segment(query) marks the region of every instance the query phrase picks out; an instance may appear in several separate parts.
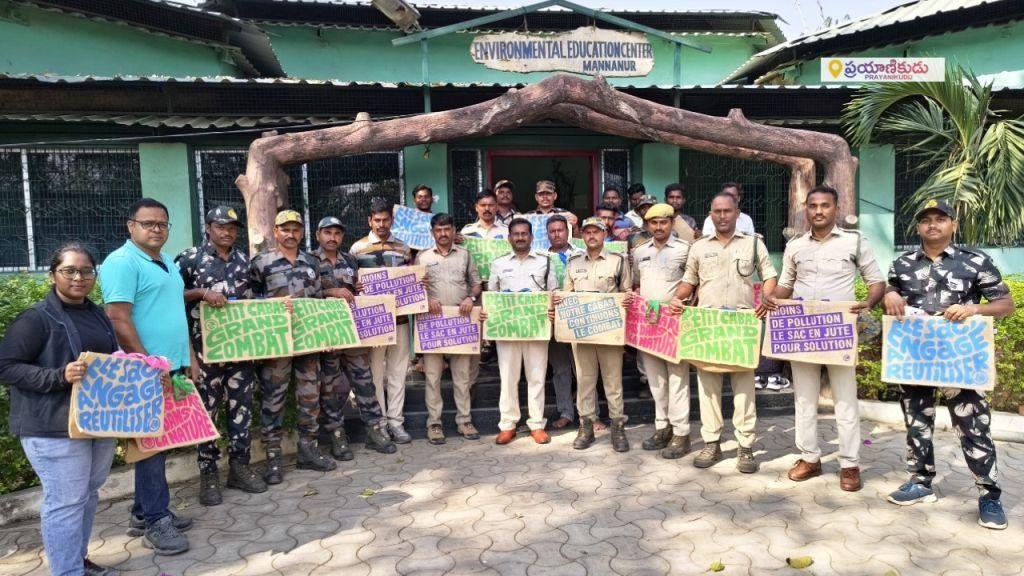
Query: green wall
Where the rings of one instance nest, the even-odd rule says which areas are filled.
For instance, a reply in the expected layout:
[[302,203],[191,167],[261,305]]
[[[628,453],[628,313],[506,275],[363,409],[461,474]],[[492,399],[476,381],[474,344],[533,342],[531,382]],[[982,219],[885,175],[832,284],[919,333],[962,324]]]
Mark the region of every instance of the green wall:
[[143,195],[160,201],[168,207],[172,225],[168,241],[164,248],[165,253],[175,255],[194,244],[193,227],[194,210],[192,189],[193,173],[188,146],[183,143],[141,143],[139,147],[140,175]]
[[[856,152],[860,162],[858,172],[857,193],[858,199],[859,229],[870,241],[877,259],[884,272],[893,257],[894,249],[895,158],[893,148],[889,145],[861,147]],[[852,191],[840,191],[841,195]]]
[[413,199],[413,189],[421,184],[430,185],[436,199],[432,209],[436,213],[449,211],[450,207],[448,192],[448,157],[447,144],[441,143],[435,143],[428,146],[412,146],[404,148],[403,156],[404,160],[406,206],[414,206]]
[[680,155],[678,146],[655,143],[646,143],[641,146],[641,173],[634,176],[634,180],[643,183],[648,194],[655,196],[659,202],[663,201],[665,185],[679,181],[680,169]]
[[153,75],[176,76],[213,76],[238,74],[232,63],[224,60],[215,48],[146,32],[126,25],[97,21],[20,5],[12,10],[14,19],[0,19],[0,72],[16,74],[45,74],[75,76]]

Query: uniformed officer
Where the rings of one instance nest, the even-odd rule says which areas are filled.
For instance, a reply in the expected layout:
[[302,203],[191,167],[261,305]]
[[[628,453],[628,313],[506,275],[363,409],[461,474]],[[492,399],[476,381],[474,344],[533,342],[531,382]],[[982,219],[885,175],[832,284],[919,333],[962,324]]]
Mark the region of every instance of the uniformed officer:
[[[455,232],[453,219],[450,214],[442,213],[431,217],[431,232],[436,244],[433,248],[420,251],[416,258],[416,264],[425,266],[429,283],[428,292],[430,312],[440,314],[442,306],[458,306],[462,315],[470,315],[479,298],[482,288],[481,278],[472,256],[467,250],[454,244]],[[479,355],[449,355],[456,412],[457,431],[466,439],[479,439],[479,434],[471,420],[471,389],[475,381],[476,367],[480,359]],[[440,384],[444,366],[444,354],[424,353],[423,358],[426,383],[425,396],[428,413],[427,426],[427,440],[433,444],[443,444],[445,440],[441,418],[443,407]]]
[[[283,434],[283,418],[288,388],[293,376],[296,382],[296,397],[299,437],[297,462],[298,468],[325,471],[336,469],[336,463],[322,454],[317,444],[318,422],[321,390],[318,378],[319,354],[307,354],[298,356],[263,360],[261,369],[262,423],[261,431],[267,452],[267,464],[264,478],[268,485],[283,482],[281,463],[281,441]],[[302,216],[294,210],[283,210],[276,215],[274,233],[277,246],[254,256],[250,268],[250,282],[253,293],[258,297],[323,298],[318,259],[300,248],[304,232]]]
[[[836,225],[838,191],[828,186],[817,186],[806,195],[805,211],[810,231],[790,241],[785,248],[781,275],[774,292],[763,297],[768,310],[776,309],[775,300],[796,297],[804,300],[855,301],[854,284],[858,271],[868,286],[867,300],[852,305],[850,311],[855,313],[872,308],[884,297],[885,282],[869,243],[859,232],[843,230]],[[795,442],[802,455],[787,474],[792,481],[802,481],[822,474],[821,450],[818,444],[817,417],[822,364],[796,361],[791,363],[795,398]],[[839,440],[840,486],[844,491],[855,491],[861,488],[859,468],[860,426],[855,366],[828,365],[829,381],[835,403],[835,414]]]
[[[770,260],[768,251],[760,237],[737,232],[736,223],[740,213],[736,197],[727,192],[719,192],[712,200],[709,216],[714,223],[715,233],[697,240],[691,249],[684,276],[671,306],[680,309],[696,290],[698,306],[710,308],[723,307],[737,309],[753,309],[753,284],[755,271],[761,277],[764,292],[769,294],[775,289],[777,274]],[[707,468],[722,459],[720,440],[723,425],[721,403],[723,374],[698,367],[697,372],[701,419],[701,433],[706,445],[694,460],[694,466]],[[759,469],[752,450],[755,439],[756,416],[754,371],[731,373],[731,386],[734,398],[733,422],[739,446],[737,453],[737,469],[743,473],[754,473]]]
[[[903,253],[893,263],[888,272],[888,286],[884,301],[886,314],[902,317],[913,307],[927,314],[939,314],[954,323],[978,314],[999,318],[1013,314],[1015,309],[1009,290],[991,259],[980,250],[954,246],[951,241],[959,225],[953,208],[944,200],[927,200],[916,214],[917,232],[922,241],[921,247]],[[1001,489],[997,482],[996,451],[991,434],[991,413],[989,403],[982,392],[966,389],[942,389],[952,422],[956,428],[966,463],[980,491],[978,524],[990,529],[1005,529],[1008,523],[1000,501]],[[901,505],[935,501],[936,497],[931,487],[935,474],[933,442],[936,389],[924,386],[901,386],[901,405],[907,427],[907,466],[912,478],[888,496],[888,501]],[[988,303],[980,303],[983,296]]]
[[[199,246],[187,249],[175,258],[185,285],[184,295],[188,317],[192,348],[197,360],[193,365],[193,378],[211,419],[216,423],[223,408],[227,409],[229,473],[226,485],[252,494],[266,491],[267,485],[250,467],[250,428],[255,380],[255,368],[252,362],[206,364],[203,360],[202,336],[200,318],[200,302],[216,307],[223,306],[229,300],[250,298],[249,281],[249,259],[243,251],[233,247],[239,232],[240,222],[234,209],[222,206],[209,210],[205,217],[206,240]],[[200,503],[207,507],[222,503],[217,465],[221,453],[215,440],[198,445],[198,464],[200,471]]]
[[[557,341],[553,339],[549,342],[548,361],[552,371],[552,380],[559,417],[551,424],[554,429],[564,429],[574,421],[574,405],[572,393],[573,369],[573,359],[572,350],[569,344]],[[569,242],[569,227],[567,218],[562,214],[555,214],[548,219],[545,226],[550,247],[547,251],[556,275],[556,289],[560,289],[564,286],[566,266],[569,258],[583,252]]]
[[[409,367],[410,347],[409,316],[403,315],[397,318],[397,336],[395,344],[372,347],[370,352],[371,370],[378,402],[385,411],[388,430],[396,443],[403,444],[411,442],[411,437],[404,429],[405,378]],[[390,233],[393,222],[393,204],[377,197],[371,203],[368,223],[371,231],[368,235],[356,241],[351,248],[351,253],[356,259],[360,268],[373,268],[406,266],[413,262],[410,246]]]
[[575,230],[578,224],[577,217],[569,211],[555,205],[558,196],[554,182],[547,180],[541,180],[536,183],[535,199],[537,203],[537,208],[528,214],[561,214],[565,216],[571,228]]
[[[528,390],[528,424],[534,441],[542,445],[551,441],[545,430],[544,406],[548,343],[543,341],[498,341],[497,346],[501,387],[499,403],[500,420],[499,425],[500,432],[496,439],[496,444],[507,444],[514,440],[520,415],[518,387],[520,376],[525,367]],[[557,285],[554,271],[547,256],[531,249],[533,234],[531,223],[524,218],[513,218],[509,227],[512,252],[493,261],[488,286],[491,291],[522,292],[544,292],[554,290]],[[480,316],[486,321],[486,309]]]
[[[625,452],[630,450],[624,427],[627,418],[624,413],[622,380],[623,346],[574,343],[572,347],[577,377],[577,409],[580,415],[580,424],[577,436],[573,444],[574,449],[586,449],[595,442],[594,423],[597,418],[597,380],[600,372],[611,421],[611,445],[616,452]],[[585,252],[573,255],[568,261],[564,290],[570,292],[622,293],[630,294],[632,288],[632,275],[626,256],[605,250],[604,243],[607,233],[607,224],[599,216],[584,219],[582,226],[582,237],[587,248]],[[628,296],[624,304],[628,305]]]
[[478,219],[474,222],[465,225],[461,231],[461,235],[481,238],[496,239],[505,239],[508,234],[508,227],[497,218],[497,201],[494,193],[485,190],[477,195],[474,206]]
[[[344,424],[344,407],[348,400],[351,390],[355,391],[356,404],[367,435],[367,446],[383,453],[394,453],[397,449],[388,436],[381,408],[377,400],[371,374],[368,348],[348,348],[338,351],[320,353],[320,377],[323,387],[321,401],[324,418],[324,427],[330,434],[332,457],[344,461],[352,460],[354,456],[349,446]],[[316,235],[318,247],[314,252],[319,261],[324,296],[330,298],[343,298],[351,304],[354,300],[357,263],[352,255],[340,250],[346,228],[338,218],[328,215],[319,222]]]
[[[689,244],[671,235],[675,210],[668,204],[654,204],[644,212],[646,230],[652,235],[652,239],[636,248],[633,255],[634,267],[633,283],[639,290],[639,295],[655,304],[654,313],[668,313],[660,306],[670,302],[683,276],[689,252]],[[641,444],[644,450],[661,450],[661,457],[669,459],[680,458],[690,451],[689,422],[689,365],[685,362],[670,362],[641,351],[640,355],[655,404],[655,433]]]

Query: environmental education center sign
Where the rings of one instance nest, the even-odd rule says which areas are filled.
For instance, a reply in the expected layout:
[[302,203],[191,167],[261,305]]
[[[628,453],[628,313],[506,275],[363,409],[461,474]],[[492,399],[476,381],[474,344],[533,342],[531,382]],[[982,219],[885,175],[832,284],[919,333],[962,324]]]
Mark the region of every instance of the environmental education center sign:
[[474,61],[492,69],[513,72],[563,71],[610,77],[646,76],[651,72],[654,62],[652,45],[642,33],[600,29],[592,27],[582,27],[572,31],[555,34],[527,34],[515,32],[483,35],[475,38],[470,47],[470,53]]

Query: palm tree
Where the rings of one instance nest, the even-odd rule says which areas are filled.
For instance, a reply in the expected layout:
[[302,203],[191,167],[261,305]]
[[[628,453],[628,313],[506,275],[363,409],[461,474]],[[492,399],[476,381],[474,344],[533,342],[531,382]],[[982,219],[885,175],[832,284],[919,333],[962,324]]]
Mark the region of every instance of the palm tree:
[[929,176],[912,195],[907,211],[931,198],[948,200],[957,211],[963,240],[968,244],[1005,245],[1018,241],[1024,233],[1024,120],[1003,118],[998,111],[992,109],[992,84],[982,84],[973,73],[951,64],[947,68],[945,82],[876,83],[864,86],[846,106],[842,117],[848,138],[853,145],[860,146],[873,142],[891,144],[901,151],[913,154],[918,169]]

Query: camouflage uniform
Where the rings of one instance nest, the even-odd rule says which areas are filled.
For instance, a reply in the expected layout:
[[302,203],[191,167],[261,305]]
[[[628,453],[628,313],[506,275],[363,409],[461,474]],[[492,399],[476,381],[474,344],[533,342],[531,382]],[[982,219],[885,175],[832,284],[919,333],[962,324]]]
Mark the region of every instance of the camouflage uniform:
[[[978,304],[982,297],[989,301],[1010,297],[1009,290],[991,259],[979,250],[956,247],[949,245],[934,263],[920,248],[902,253],[892,264],[888,274],[888,284],[906,299],[907,305],[923,309],[928,314],[941,313],[954,304]],[[999,500],[1002,491],[997,483],[996,452],[990,429],[991,415],[989,403],[983,393],[967,389],[941,389],[963,450],[965,460],[984,499]],[[932,438],[935,415],[936,389],[924,386],[901,386],[901,404],[907,429],[907,469],[913,476],[912,481],[930,488],[936,473]]]
[[[318,379],[319,355],[314,353],[286,358],[278,358],[262,361],[261,373],[262,419],[261,431],[264,443],[270,448],[279,447],[283,433],[283,418],[288,387],[293,375],[296,382],[296,400],[298,411],[298,430],[301,438],[315,439],[317,435],[321,393]],[[322,298],[322,286],[318,258],[300,249],[294,262],[289,262],[278,249],[257,254],[253,259],[250,268],[250,284],[254,295],[265,297]]]
[[[250,460],[250,431],[255,381],[255,365],[251,362],[207,364],[203,361],[202,335],[200,321],[200,301],[187,303],[187,314],[191,341],[202,373],[197,388],[212,420],[216,422],[226,402],[227,406],[228,452],[230,461],[248,464]],[[227,260],[221,258],[212,244],[208,240],[200,246],[187,249],[175,258],[187,290],[200,288],[221,294],[230,299],[244,299],[252,297],[249,287],[249,259],[242,251],[232,248]],[[198,445],[198,463],[201,474],[216,472],[220,453],[216,440]]]
[[[366,426],[375,426],[382,420],[382,412],[377,400],[370,369],[368,350],[364,348],[351,348],[335,352],[325,352],[320,354],[322,391],[321,404],[325,416],[324,428],[332,432],[342,427],[344,419],[343,410],[351,390],[355,389],[356,404],[363,422]],[[331,263],[320,248],[313,252],[320,262],[320,273],[324,290],[336,288],[346,288],[355,293],[354,285],[357,267],[354,257],[344,252],[338,252],[338,262]]]

